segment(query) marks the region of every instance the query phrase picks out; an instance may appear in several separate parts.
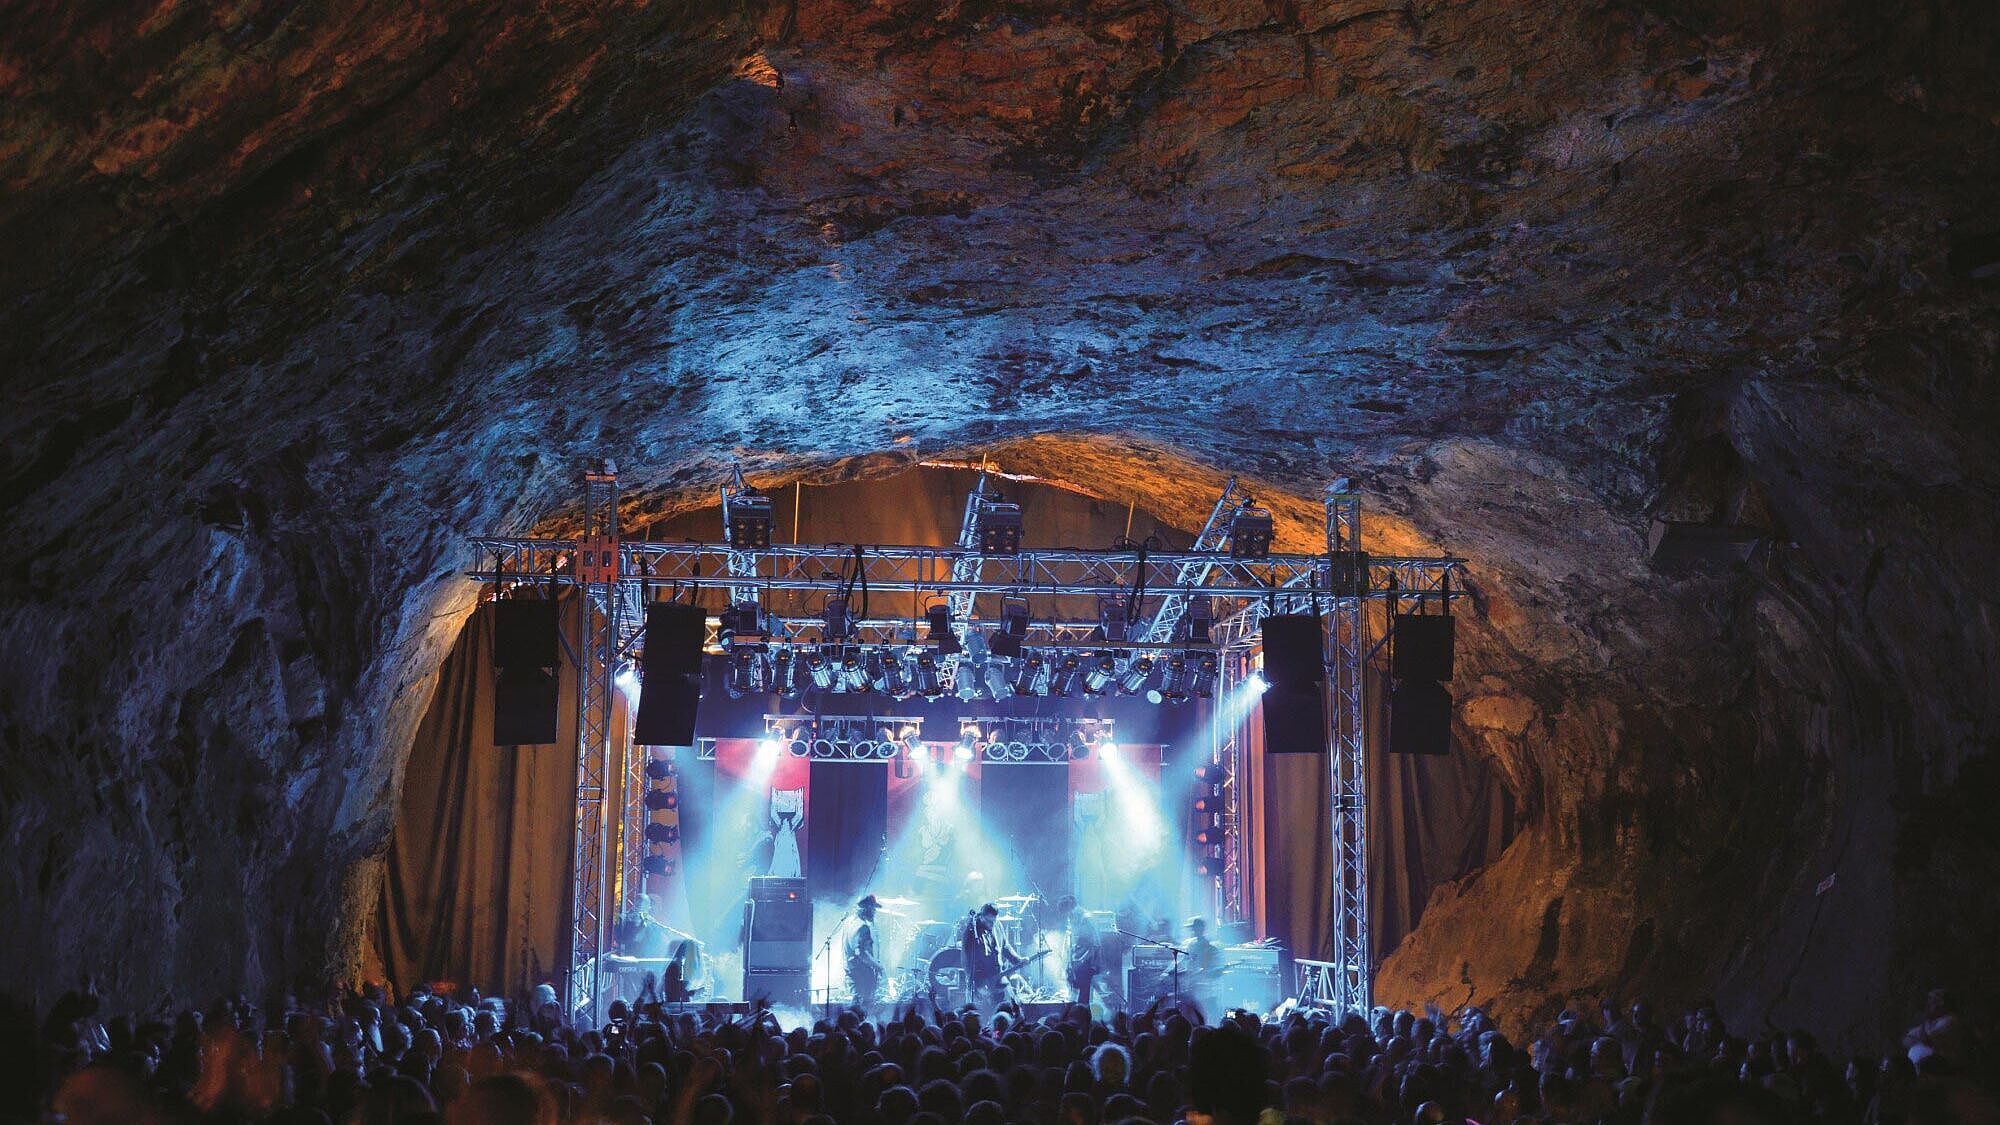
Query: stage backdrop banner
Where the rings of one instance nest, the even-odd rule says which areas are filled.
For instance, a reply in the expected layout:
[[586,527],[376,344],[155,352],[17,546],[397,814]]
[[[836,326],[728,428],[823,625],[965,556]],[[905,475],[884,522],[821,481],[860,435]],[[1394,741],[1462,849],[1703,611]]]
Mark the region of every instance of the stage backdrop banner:
[[889,765],[884,762],[861,763],[814,761],[809,768],[809,790],[813,804],[808,817],[807,870],[811,894],[817,900],[835,897],[851,900],[872,880],[886,849]]

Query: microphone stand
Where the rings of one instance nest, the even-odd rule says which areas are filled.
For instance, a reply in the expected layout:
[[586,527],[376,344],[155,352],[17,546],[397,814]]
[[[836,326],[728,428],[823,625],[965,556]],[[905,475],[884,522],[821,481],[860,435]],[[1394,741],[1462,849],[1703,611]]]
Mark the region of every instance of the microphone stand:
[[823,1002],[825,1009],[824,1018],[830,1023],[833,1018],[833,966],[831,960],[831,947],[836,938],[840,936],[847,923],[847,917],[843,916],[829,934],[822,947],[822,951],[826,968],[826,977]]
[[1140,943],[1166,949],[1173,955],[1170,972],[1175,1008],[1179,1007],[1180,1001],[1179,988],[1180,958],[1186,955],[1186,950],[1163,941],[1133,932],[1114,925],[1116,931]]

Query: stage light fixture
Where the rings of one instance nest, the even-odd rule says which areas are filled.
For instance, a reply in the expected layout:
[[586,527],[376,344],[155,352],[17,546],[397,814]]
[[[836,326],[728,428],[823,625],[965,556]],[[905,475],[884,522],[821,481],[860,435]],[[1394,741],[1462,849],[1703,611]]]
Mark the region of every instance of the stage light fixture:
[[926,640],[941,657],[959,654],[963,648],[956,631],[951,625],[949,602],[944,600],[935,600],[926,609],[927,631]]
[[1159,686],[1146,694],[1149,701],[1157,704],[1165,702],[1179,703],[1187,698],[1186,685],[1188,674],[1187,662],[1184,655],[1176,654],[1169,659],[1161,671]]
[[980,504],[975,516],[975,529],[980,552],[984,554],[1014,555],[1020,552],[1023,527],[1022,511],[1019,505],[999,499],[996,492],[995,499]]
[[1115,741],[1105,740],[1098,747],[1100,753],[1106,758],[1115,761],[1122,757],[1122,748]]
[[882,653],[881,664],[881,679],[876,685],[877,689],[891,696],[900,698],[909,694],[909,679],[906,661],[902,655],[893,651]]
[[725,686],[730,697],[739,699],[759,692],[757,678],[758,668],[754,652],[744,649],[732,652]]
[[1089,758],[1092,748],[1089,738],[1081,729],[1071,733],[1068,751],[1068,757],[1070,761],[1083,761]]
[[1041,694],[1045,688],[1044,677],[1045,665],[1041,655],[1031,653],[1026,657],[1012,683],[1012,690],[1015,695],[1032,695]]
[[1260,694],[1267,690],[1269,684],[1261,672],[1252,672],[1244,681],[1245,687],[1253,693]]
[[1194,660],[1194,666],[1189,678],[1189,691],[1191,695],[1201,698],[1211,698],[1218,679],[1218,660],[1213,654],[1203,654]]
[[1213,620],[1213,607],[1211,599],[1204,597],[1194,597],[1189,600],[1185,620],[1188,644],[1205,645],[1211,643],[1211,631]]
[[1113,643],[1119,643],[1127,640],[1129,627],[1126,598],[1116,595],[1100,595],[1098,599],[1098,610],[1102,640]]
[[1234,514],[1229,527],[1228,535],[1231,558],[1240,559],[1266,559],[1270,556],[1274,530],[1274,521],[1269,510],[1256,506],[1247,498]]
[[784,744],[776,738],[766,737],[758,742],[757,751],[760,757],[767,759],[775,759],[784,749]]
[[814,687],[820,690],[826,690],[832,687],[834,679],[834,670],[826,652],[822,650],[815,650],[806,657],[806,666],[809,677]]
[[929,652],[922,652],[917,659],[913,679],[913,687],[917,693],[930,698],[935,698],[943,694],[942,678],[935,657]]
[[718,616],[718,639],[725,647],[739,644],[760,644],[767,641],[769,635],[764,625],[762,612],[756,602],[740,602],[722,610]]
[[767,550],[771,547],[773,520],[773,503],[770,496],[748,488],[730,497],[725,509],[725,517],[730,545],[733,550]]
[[[841,677],[845,682],[845,689],[865,693],[870,687],[870,677],[863,661],[863,651],[851,647],[846,650],[841,663]],[[837,683],[836,690],[841,690],[841,685]]]
[[1143,689],[1153,674],[1154,662],[1150,656],[1142,656],[1131,662],[1119,680],[1118,688],[1120,695],[1136,695]]
[[823,638],[828,641],[840,641],[848,638],[851,630],[851,621],[849,615],[848,604],[846,598],[836,595],[828,598],[822,609]]
[[1117,656],[1110,652],[1103,652],[1094,655],[1083,674],[1083,688],[1086,693],[1092,695],[1101,695],[1117,680]]
[[771,667],[771,683],[778,693],[787,698],[793,698],[801,694],[804,688],[803,680],[805,675],[803,664],[794,650],[786,648],[777,650],[770,655]]
[[1082,674],[1082,663],[1075,654],[1065,654],[1057,663],[1051,675],[1049,689],[1051,695],[1066,697],[1074,693]]
[[1005,598],[1002,604],[1002,629],[989,637],[986,641],[992,656],[1013,659],[1021,657],[1023,641],[1029,630],[1030,606],[1024,598]]

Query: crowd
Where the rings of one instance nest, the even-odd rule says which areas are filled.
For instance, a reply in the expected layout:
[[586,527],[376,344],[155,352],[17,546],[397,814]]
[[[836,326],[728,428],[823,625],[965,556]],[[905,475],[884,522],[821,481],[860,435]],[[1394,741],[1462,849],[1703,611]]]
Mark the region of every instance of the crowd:
[[519,1003],[454,999],[422,989],[394,1001],[375,988],[347,994],[314,1011],[287,999],[265,1012],[238,998],[162,1021],[105,1017],[87,988],[66,996],[41,1018],[18,1007],[0,1013],[0,1059],[34,1061],[19,1081],[1,1082],[0,1121],[60,1121],[72,1125],[167,1125],[191,1121],[285,1125],[819,1125],[825,1121],[871,1125],[1109,1125],[1121,1122],[1202,1125],[1545,1125],[1979,1125],[1996,1120],[1976,1033],[1939,993],[1897,1050],[1883,1058],[1830,1059],[1807,1032],[1732,1034],[1710,1006],[1661,1022],[1642,1000],[1623,1011],[1565,1012],[1529,1044],[1514,1044],[1475,1009],[1454,1016],[1386,1011],[1337,1021],[1297,1009],[1264,1019],[1233,1012],[1210,1025],[1190,1008],[1154,1008],[1101,1021],[1082,1008],[1030,1020],[1008,1009],[991,1016],[905,1009],[878,1022],[851,1011],[787,1031],[772,1013],[698,1014],[615,1003],[603,1027],[583,1030],[564,1023],[550,993]]

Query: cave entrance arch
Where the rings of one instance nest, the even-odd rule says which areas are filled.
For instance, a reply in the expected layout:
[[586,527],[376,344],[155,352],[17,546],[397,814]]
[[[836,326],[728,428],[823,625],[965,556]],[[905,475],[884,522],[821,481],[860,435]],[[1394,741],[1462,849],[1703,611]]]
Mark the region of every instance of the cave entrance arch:
[[[981,532],[1007,506],[988,493],[984,472],[968,497],[958,543],[951,547],[855,547],[847,573],[838,576],[829,564],[847,555],[844,545],[770,544],[768,521],[761,536],[732,535],[731,514],[750,495],[739,473],[720,489],[726,542],[641,542],[620,537],[617,470],[608,460],[585,476],[584,521],[573,539],[479,538],[480,563],[470,574],[497,596],[510,581],[574,590],[581,624],[567,654],[577,676],[575,739],[577,774],[565,1001],[573,1014],[598,1020],[608,999],[603,983],[612,919],[657,875],[671,874],[671,860],[651,853],[678,835],[648,831],[675,811],[673,758],[616,738],[615,677],[637,657],[646,604],[662,591],[726,590],[729,607],[754,606],[774,590],[845,597],[858,581],[881,593],[942,596],[953,608],[952,627],[963,634],[983,596],[1005,600],[1031,592],[1051,598],[1130,598],[1140,614],[1126,639],[1107,640],[1100,615],[1036,620],[1036,648],[1188,649],[1193,638],[1177,626],[1192,605],[1225,606],[1226,614],[1208,613],[1220,698],[1252,672],[1260,622],[1267,614],[1328,611],[1324,655],[1330,676],[1327,743],[1331,749],[1332,956],[1329,961],[1300,961],[1300,999],[1340,1011],[1365,1010],[1371,1003],[1364,675],[1372,650],[1366,604],[1413,596],[1449,601],[1460,558],[1370,557],[1361,549],[1359,499],[1343,478],[1324,490],[1325,551],[1311,556],[1224,551],[1233,517],[1252,508],[1231,479],[1189,551],[1149,553],[1142,545],[1103,551],[998,546]],[[840,630],[826,620],[764,616],[787,644],[891,645],[916,634],[922,615],[851,621]],[[1225,724],[1218,708],[1209,758],[1232,777],[1239,773],[1247,710]],[[1215,878],[1216,903],[1226,917],[1241,916],[1241,854]],[[1140,595],[1150,588],[1161,595],[1149,614]]]

